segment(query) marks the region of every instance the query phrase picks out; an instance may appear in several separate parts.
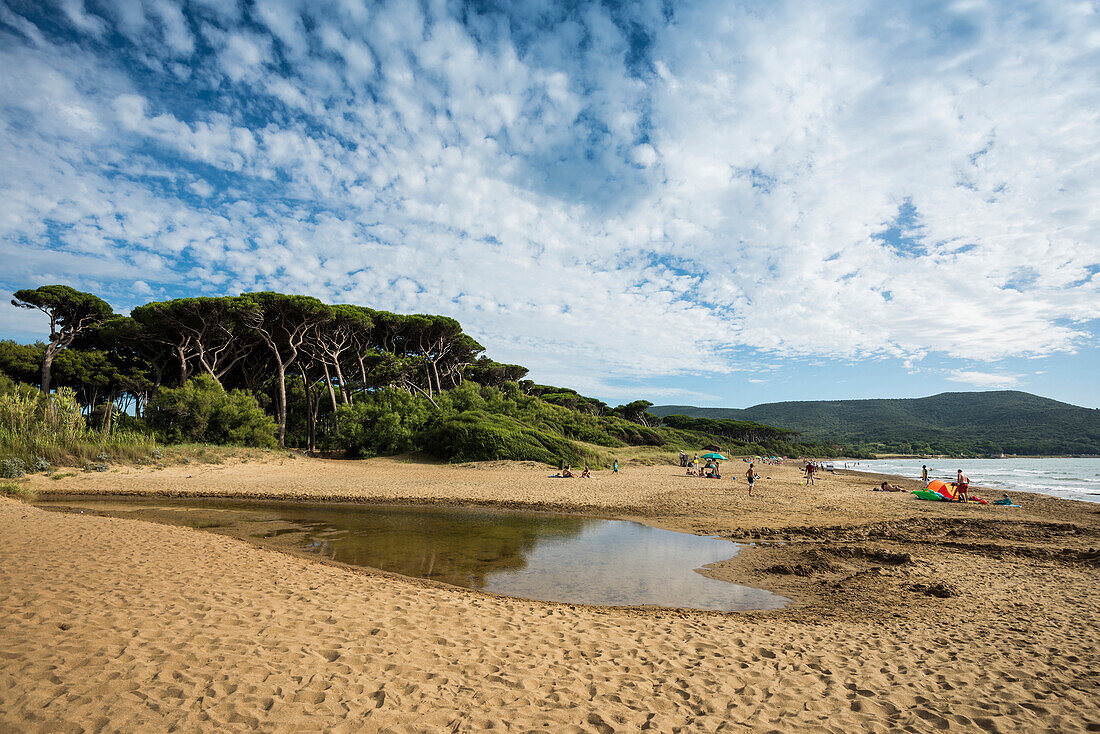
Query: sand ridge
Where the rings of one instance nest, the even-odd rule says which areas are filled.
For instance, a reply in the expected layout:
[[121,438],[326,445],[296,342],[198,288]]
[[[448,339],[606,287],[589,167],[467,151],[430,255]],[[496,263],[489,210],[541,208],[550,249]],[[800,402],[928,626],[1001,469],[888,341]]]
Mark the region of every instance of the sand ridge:
[[206,532],[123,519],[52,513],[9,500],[0,501],[0,605],[6,624],[0,644],[0,728],[18,731],[284,731],[640,731],[1084,731],[1097,729],[1099,572],[1088,550],[1097,545],[1095,509],[1038,497],[1012,516],[986,508],[940,506],[868,491],[865,480],[829,476],[812,492],[799,485],[793,468],[760,468],[774,478],[750,501],[742,483],[681,478],[673,467],[626,467],[618,478],[602,474],[590,482],[545,479],[545,467],[466,467],[299,460],[145,471],[34,481],[57,491],[263,494],[522,505],[526,504],[645,518],[653,524],[724,534],[789,538],[788,545],[758,548],[713,571],[797,595],[801,602],[788,611],[742,615],[602,609],[500,598],[313,562]]

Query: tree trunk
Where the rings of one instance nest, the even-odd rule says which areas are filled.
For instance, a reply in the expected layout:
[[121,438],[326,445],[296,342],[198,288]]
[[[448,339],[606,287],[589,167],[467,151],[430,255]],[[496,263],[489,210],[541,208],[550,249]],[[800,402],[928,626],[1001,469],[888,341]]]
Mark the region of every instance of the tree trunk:
[[335,374],[336,372],[337,382],[340,388],[342,402],[346,405],[350,404],[349,398],[345,386],[344,379],[342,375],[342,371],[339,364],[339,360],[337,359],[334,364]]
[[177,347],[176,349],[180,364],[180,368],[179,387],[183,387],[188,377],[186,353],[182,347]]
[[278,438],[278,444],[280,448],[285,448],[286,421],[287,417],[285,368],[280,357],[276,351],[276,368],[278,379],[277,406]]
[[314,437],[315,417],[313,411],[312,395],[304,369],[302,373],[302,378],[304,393],[307,423],[307,453],[312,454],[314,445]]
[[112,427],[112,423],[114,408],[114,403],[113,398],[105,401],[105,407],[103,419],[103,424],[101,428],[101,434],[104,436],[110,436]]
[[51,382],[51,370],[53,361],[58,349],[56,344],[52,343],[45,347],[40,378],[40,386],[43,393],[48,396],[50,392]]
[[440,378],[438,368],[438,361],[432,361],[431,365],[433,374],[434,374],[436,386],[436,392],[441,393],[443,392]]
[[326,386],[327,386],[331,401],[333,413],[336,413],[337,407],[336,396],[327,362],[322,362],[324,370]]

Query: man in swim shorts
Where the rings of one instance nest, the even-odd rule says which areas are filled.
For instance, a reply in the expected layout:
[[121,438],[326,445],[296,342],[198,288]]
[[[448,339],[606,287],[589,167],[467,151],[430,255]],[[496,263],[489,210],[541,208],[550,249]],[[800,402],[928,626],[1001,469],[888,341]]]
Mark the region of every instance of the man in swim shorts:
[[748,483],[748,493],[751,497],[754,486],[755,477],[754,464],[750,463],[746,476]]
[[964,474],[962,470],[958,468],[956,481],[957,499],[962,502],[968,502],[968,488],[970,481],[968,476]]

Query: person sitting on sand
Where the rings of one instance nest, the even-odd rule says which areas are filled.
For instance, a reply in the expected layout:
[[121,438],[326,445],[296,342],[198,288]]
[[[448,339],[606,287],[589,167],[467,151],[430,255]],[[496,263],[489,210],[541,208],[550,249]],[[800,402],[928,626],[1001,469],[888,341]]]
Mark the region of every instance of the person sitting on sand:
[[962,469],[958,469],[956,481],[957,499],[962,502],[967,502],[969,498],[968,495],[968,489],[970,481],[969,477],[963,473]]
[[563,470],[561,474],[563,478],[575,478],[575,476],[572,472],[569,465],[566,465]]
[[902,487],[895,485],[888,484],[888,481],[883,481],[879,487],[874,491],[893,492],[898,492],[903,491]]
[[581,475],[581,478],[591,478],[591,474],[590,469],[588,465],[586,465]]

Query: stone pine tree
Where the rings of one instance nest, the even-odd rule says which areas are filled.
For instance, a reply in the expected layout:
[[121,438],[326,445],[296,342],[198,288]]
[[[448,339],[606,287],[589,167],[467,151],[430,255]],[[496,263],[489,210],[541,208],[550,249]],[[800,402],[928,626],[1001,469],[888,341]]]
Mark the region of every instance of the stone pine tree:
[[271,292],[244,293],[240,298],[243,306],[240,317],[243,325],[254,333],[272,357],[275,372],[277,407],[278,441],[280,447],[285,447],[287,411],[286,375],[288,369],[294,365],[303,354],[303,345],[318,325],[326,323],[333,318],[332,309],[315,298],[304,296],[294,296]]
[[44,349],[40,378],[41,391],[46,395],[50,393],[52,364],[59,351],[69,346],[76,337],[93,329],[114,314],[111,306],[97,296],[62,285],[47,285],[32,289],[25,289],[15,292],[11,303],[18,307],[40,310],[48,316],[50,321],[50,338]]

